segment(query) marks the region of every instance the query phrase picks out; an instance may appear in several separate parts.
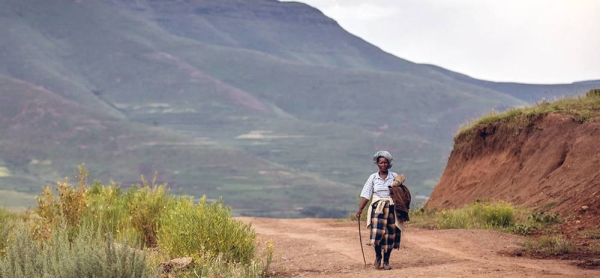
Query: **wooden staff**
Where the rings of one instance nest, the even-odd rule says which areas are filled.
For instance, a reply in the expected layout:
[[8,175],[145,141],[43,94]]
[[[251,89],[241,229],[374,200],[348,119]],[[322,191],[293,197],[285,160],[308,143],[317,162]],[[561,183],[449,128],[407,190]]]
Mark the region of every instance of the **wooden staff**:
[[361,226],[360,223],[360,217],[357,218],[358,222],[358,225],[359,237],[361,249],[364,262],[365,266],[367,265],[366,262],[363,246],[362,241],[361,231],[360,226]]

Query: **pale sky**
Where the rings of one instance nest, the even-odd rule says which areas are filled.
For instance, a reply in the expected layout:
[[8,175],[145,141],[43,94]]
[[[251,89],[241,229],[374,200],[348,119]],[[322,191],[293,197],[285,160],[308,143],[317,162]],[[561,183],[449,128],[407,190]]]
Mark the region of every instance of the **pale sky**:
[[418,63],[430,63],[483,80],[533,83],[567,83],[585,80],[600,79],[600,0],[295,0],[313,6],[338,22],[343,28],[394,55]]

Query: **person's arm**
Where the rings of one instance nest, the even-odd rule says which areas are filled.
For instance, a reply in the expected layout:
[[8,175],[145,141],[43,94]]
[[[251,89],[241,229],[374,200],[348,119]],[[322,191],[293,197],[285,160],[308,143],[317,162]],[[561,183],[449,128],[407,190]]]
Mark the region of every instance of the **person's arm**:
[[372,174],[367,180],[364,185],[360,195],[361,199],[359,205],[359,207],[356,213],[357,218],[361,219],[360,218],[360,217],[364,208],[372,197],[374,188],[373,187],[373,179],[375,174]]
[[367,204],[369,201],[369,199],[363,198],[361,198],[361,199],[358,210],[357,209],[356,216],[359,220],[360,218],[364,208]]

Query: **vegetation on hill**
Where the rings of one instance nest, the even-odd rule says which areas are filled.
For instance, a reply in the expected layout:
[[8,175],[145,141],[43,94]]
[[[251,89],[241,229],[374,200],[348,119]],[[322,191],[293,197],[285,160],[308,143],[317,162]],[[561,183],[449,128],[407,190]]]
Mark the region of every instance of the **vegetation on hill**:
[[[78,172],[77,185],[72,186],[68,180],[60,181],[53,187],[46,187],[37,199],[38,206],[35,210],[17,214],[0,209],[0,277],[111,277],[158,277],[162,274],[171,274],[180,277],[193,276],[260,277],[266,276],[274,251],[272,243],[265,242],[266,246],[256,249],[260,242],[251,226],[231,217],[230,208],[223,205],[222,201],[209,203],[204,196],[198,201],[192,197],[172,194],[163,186],[142,179],[142,183],[125,190],[115,185],[103,185],[97,182],[88,186],[88,172],[82,165]],[[193,263],[181,269],[173,268],[166,263],[175,258],[191,258]]]
[[[582,96],[576,97],[567,97],[553,101],[543,101],[531,106],[510,109],[503,112],[493,112],[488,115],[470,123],[462,127],[455,136],[455,145],[457,139],[467,135],[476,133],[476,127],[492,123],[496,124],[501,123],[508,124],[515,130],[521,130],[529,124],[531,120],[547,114],[555,112],[573,116],[575,120],[581,123],[588,121],[597,121],[600,116],[600,89],[592,89]],[[461,140],[460,144],[466,143]]]

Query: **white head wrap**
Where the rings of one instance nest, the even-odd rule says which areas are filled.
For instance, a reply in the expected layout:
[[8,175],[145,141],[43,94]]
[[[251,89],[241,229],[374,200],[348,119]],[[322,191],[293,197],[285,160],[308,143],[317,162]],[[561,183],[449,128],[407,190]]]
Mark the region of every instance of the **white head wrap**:
[[393,165],[393,158],[391,154],[387,151],[379,151],[374,154],[373,159],[374,164],[376,164],[378,163],[378,159],[379,157],[383,157],[387,159],[389,164],[388,169],[391,169]]

